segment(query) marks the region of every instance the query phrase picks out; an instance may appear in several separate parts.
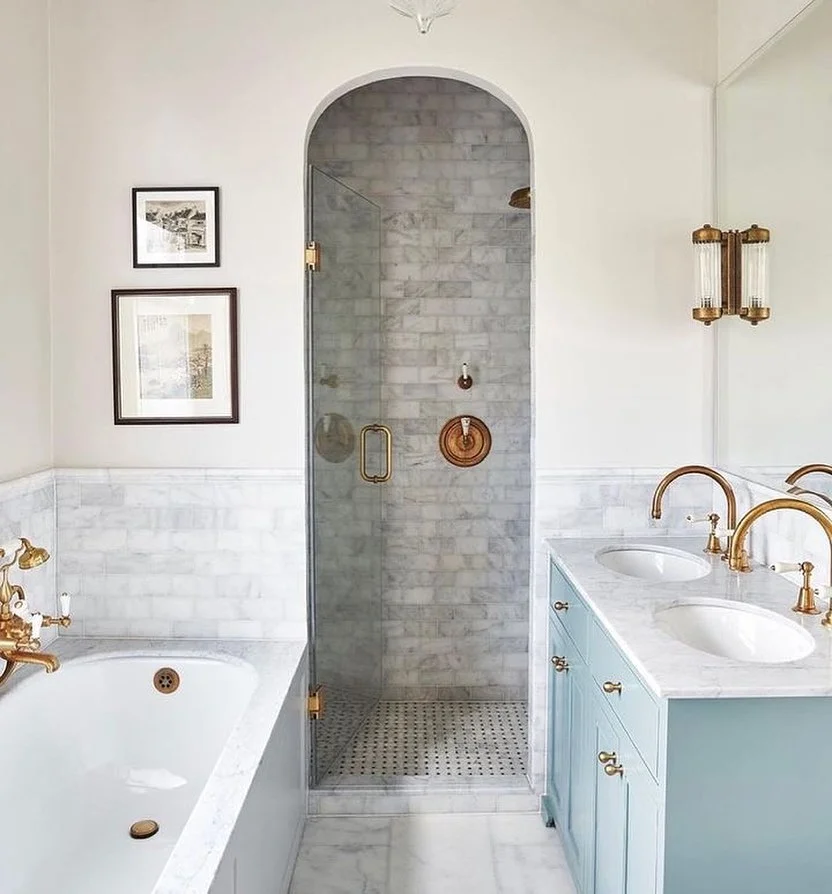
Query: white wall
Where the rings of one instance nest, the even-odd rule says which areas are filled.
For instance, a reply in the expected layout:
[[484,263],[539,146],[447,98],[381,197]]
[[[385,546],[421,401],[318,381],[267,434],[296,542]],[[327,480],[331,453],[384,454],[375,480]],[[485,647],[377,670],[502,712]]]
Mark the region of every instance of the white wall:
[[0,147],[0,314],[3,330],[3,345],[0,354],[0,403],[6,413],[0,449],[0,481],[50,466],[51,462],[50,363],[49,328],[48,151],[48,29],[46,0],[4,0],[0,5],[0,108],[2,112]]
[[760,48],[804,9],[822,0],[718,0],[718,68],[720,81],[726,77]]
[[[154,0],[57,0],[53,4],[53,168],[56,463],[65,466],[216,466],[300,468],[303,464],[303,270],[305,138],[315,115],[348,84],[368,81],[372,72],[452,73],[493,90],[526,116],[531,134],[535,162],[537,467],[667,466],[710,456],[706,333],[688,320],[691,288],[689,232],[711,214],[711,88],[716,76],[716,2],[595,0],[592,6],[559,0],[530,0],[508,6],[495,0],[464,3],[426,37],[378,0],[320,0],[311,14],[307,3],[242,0],[233,4]],[[112,287],[229,284],[240,287],[241,353],[241,422],[240,426],[114,428],[111,408],[109,291]],[[153,184],[218,184],[222,189],[223,267],[204,271],[134,271],[130,264],[130,187]]]

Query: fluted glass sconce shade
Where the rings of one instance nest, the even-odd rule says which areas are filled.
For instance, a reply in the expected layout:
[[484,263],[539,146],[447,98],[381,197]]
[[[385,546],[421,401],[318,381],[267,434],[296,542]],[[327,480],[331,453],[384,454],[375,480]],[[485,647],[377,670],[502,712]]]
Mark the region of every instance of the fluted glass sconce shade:
[[768,290],[768,247],[770,240],[770,231],[755,224],[743,231],[735,230],[722,231],[708,224],[692,233],[695,261],[695,304],[692,313],[694,319],[708,325],[726,315],[737,315],[754,325],[770,318]]
[[770,231],[755,225],[742,232],[742,265],[743,307],[747,312],[745,316],[754,324],[762,319],[767,319],[770,314],[769,301],[769,253]]
[[456,7],[458,0],[390,0],[390,6],[398,13],[415,19],[420,33],[425,34],[430,30],[432,24],[435,19],[449,14]]
[[707,224],[693,233],[695,269],[695,287],[696,305],[693,311],[693,318],[708,325],[722,316],[722,231]]

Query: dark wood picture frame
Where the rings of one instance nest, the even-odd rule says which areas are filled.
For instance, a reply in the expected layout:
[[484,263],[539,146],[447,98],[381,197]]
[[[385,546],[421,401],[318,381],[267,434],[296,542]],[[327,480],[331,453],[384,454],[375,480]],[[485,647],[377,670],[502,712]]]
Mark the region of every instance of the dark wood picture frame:
[[[132,191],[132,247],[134,268],[199,268],[220,266],[220,202],[219,187],[134,187]],[[146,214],[146,204],[155,197],[160,201],[186,203],[200,194],[206,205],[204,230],[202,236],[205,242],[204,260],[197,254],[189,261],[189,250],[158,252],[158,260],[153,260],[153,254],[145,248],[140,250],[140,229],[147,224],[140,220],[142,210]],[[193,238],[194,231],[181,220],[182,226],[182,238],[186,242]]]
[[[111,292],[113,378],[114,424],[121,425],[239,424],[238,323],[238,293],[235,287],[209,288],[155,289],[118,289]],[[144,318],[157,323],[166,318],[160,311],[167,299],[183,298],[187,302],[200,297],[207,299],[227,298],[227,354],[222,365],[226,368],[227,381],[223,381],[223,390],[228,394],[222,405],[228,405],[228,413],[167,415],[161,414],[140,415],[125,408],[125,364],[128,359],[124,356],[122,318],[124,300],[136,301],[143,296],[151,301],[150,314]],[[140,393],[145,384],[141,380],[137,336],[135,330],[130,336],[136,339],[135,351],[131,353],[134,400],[139,405],[144,400],[158,404],[170,399],[170,395],[143,397]],[[215,366],[212,340],[210,347],[203,344],[201,349],[211,360],[211,387],[213,392]],[[183,402],[192,402],[205,398],[183,397],[175,395],[171,399]],[[191,374],[191,369],[183,370],[180,365],[179,376]],[[189,351],[186,361],[190,364],[192,358]],[[178,335],[185,331],[180,323]],[[204,339],[204,331],[195,333]],[[163,304],[159,306],[157,299],[163,299]],[[190,338],[191,330],[187,328],[187,337]],[[163,345],[160,354],[168,347]]]

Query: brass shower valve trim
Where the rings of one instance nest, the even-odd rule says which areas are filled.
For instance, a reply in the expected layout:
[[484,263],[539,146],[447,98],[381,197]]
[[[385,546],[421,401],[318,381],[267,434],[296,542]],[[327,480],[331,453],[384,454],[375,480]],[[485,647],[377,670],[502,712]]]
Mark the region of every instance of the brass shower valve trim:
[[449,463],[458,467],[471,467],[479,464],[488,456],[492,443],[492,437],[487,425],[479,418],[472,416],[458,416],[448,420],[442,429],[439,438],[439,447],[442,454]]

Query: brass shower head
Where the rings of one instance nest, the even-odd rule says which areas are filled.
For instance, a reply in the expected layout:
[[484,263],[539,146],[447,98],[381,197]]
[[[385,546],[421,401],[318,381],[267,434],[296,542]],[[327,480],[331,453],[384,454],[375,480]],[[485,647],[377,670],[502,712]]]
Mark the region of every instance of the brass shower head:
[[531,208],[531,187],[526,187],[515,190],[512,194],[509,200],[509,205],[515,208],[527,210]]
[[23,570],[29,570],[44,564],[50,557],[48,551],[43,548],[33,546],[28,539],[21,537],[20,539],[24,549],[18,560],[18,566]]

